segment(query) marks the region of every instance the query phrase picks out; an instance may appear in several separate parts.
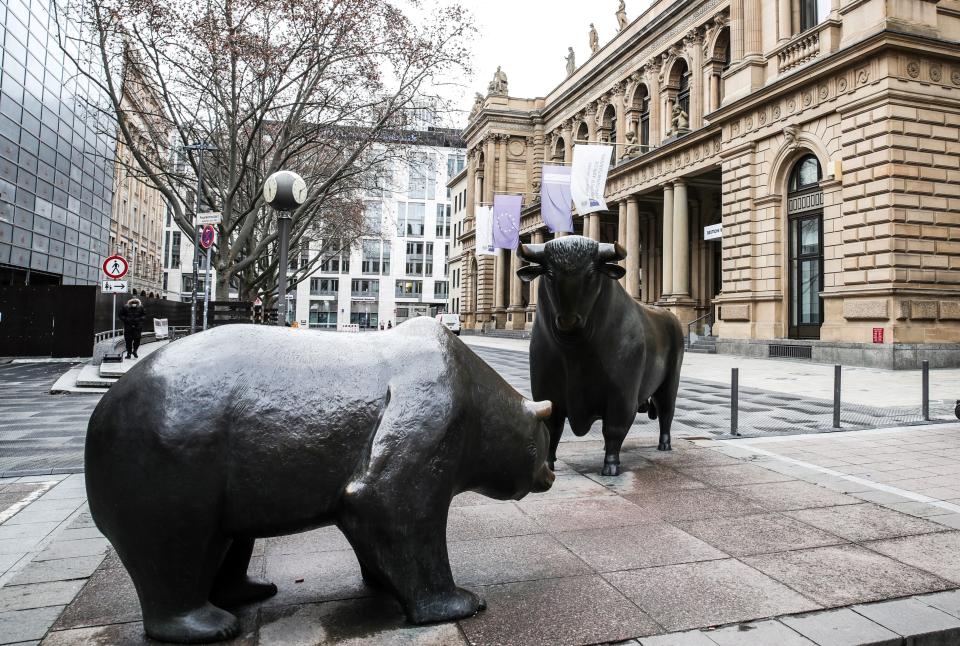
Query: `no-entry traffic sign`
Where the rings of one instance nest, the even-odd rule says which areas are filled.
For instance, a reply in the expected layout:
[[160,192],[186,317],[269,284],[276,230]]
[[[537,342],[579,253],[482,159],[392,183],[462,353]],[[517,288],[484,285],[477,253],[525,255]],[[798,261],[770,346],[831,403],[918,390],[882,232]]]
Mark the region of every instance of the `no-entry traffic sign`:
[[209,249],[213,245],[215,237],[215,231],[213,225],[208,225],[203,228],[200,239],[201,246],[205,249]]
[[123,277],[128,271],[129,266],[127,260],[123,257],[119,255],[112,255],[105,260],[102,266],[103,271],[110,279],[117,280]]

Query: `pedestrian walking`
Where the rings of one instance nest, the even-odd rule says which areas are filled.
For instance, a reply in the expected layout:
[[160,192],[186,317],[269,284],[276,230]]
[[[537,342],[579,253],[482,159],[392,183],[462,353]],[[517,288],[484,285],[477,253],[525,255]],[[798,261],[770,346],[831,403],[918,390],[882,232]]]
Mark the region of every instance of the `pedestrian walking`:
[[392,321],[388,321],[387,325],[387,329],[392,329]]
[[137,352],[140,346],[142,331],[142,324],[146,317],[146,313],[141,302],[138,298],[135,297],[128,300],[126,304],[120,310],[119,317],[124,326],[124,336],[126,348],[126,353],[125,358],[138,357]]

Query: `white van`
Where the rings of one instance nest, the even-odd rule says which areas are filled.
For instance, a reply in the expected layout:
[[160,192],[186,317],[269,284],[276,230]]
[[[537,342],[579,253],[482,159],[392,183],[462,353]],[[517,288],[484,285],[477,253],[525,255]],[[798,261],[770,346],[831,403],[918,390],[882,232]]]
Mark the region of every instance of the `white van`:
[[459,315],[455,313],[446,313],[442,314],[438,314],[435,318],[444,325],[452,332],[459,336],[461,331],[461,324]]

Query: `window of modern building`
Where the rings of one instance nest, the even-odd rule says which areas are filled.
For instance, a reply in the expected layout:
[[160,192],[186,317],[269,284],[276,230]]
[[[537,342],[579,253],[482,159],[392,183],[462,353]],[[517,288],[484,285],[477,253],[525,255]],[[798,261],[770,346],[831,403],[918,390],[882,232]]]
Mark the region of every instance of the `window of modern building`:
[[399,280],[396,284],[396,289],[395,294],[396,298],[419,298],[422,294],[422,281],[418,280]]
[[436,237],[441,238],[447,238],[450,234],[450,222],[451,214],[449,205],[437,204],[436,207]]
[[323,329],[336,329],[337,325],[337,305],[336,301],[312,301],[310,305],[309,314],[309,327]]
[[350,253],[349,248],[343,248],[338,244],[333,244],[330,249],[326,251],[326,257],[321,264],[320,271],[324,273],[338,273],[345,274],[349,273],[350,263],[349,259]]
[[397,206],[398,210],[397,227],[399,236],[406,237],[422,238],[424,234],[425,204],[418,202],[398,202]]
[[426,199],[427,191],[427,168],[426,155],[421,152],[411,152],[408,162],[408,189],[407,194],[410,199]]
[[446,281],[435,281],[434,286],[434,299],[445,299],[449,297],[449,283]]
[[365,206],[364,223],[367,234],[379,236],[382,231],[382,202],[367,202]]
[[379,319],[376,303],[372,303],[368,301],[353,301],[351,305],[350,320],[351,324],[357,325],[362,329],[375,329],[378,327]]
[[173,269],[179,269],[181,265],[181,237],[182,235],[180,231],[173,231],[171,236],[170,251],[171,257],[169,267]]
[[351,282],[351,294],[353,297],[374,298],[379,298],[379,280],[375,279],[353,279]]
[[362,245],[362,273],[366,275],[373,274],[380,274],[381,249],[382,245],[381,240],[363,240]]
[[310,278],[310,295],[319,296],[336,296],[339,289],[339,279],[335,278]]

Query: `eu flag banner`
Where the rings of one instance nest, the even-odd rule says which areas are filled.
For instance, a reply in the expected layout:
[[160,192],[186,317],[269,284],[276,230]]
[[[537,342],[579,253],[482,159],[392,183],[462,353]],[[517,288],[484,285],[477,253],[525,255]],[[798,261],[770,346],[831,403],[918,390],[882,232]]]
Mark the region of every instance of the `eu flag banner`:
[[493,246],[502,249],[515,249],[519,244],[520,215],[522,206],[522,195],[501,195],[495,194],[493,209]]
[[495,255],[496,252],[493,246],[493,241],[492,237],[493,231],[492,210],[490,206],[481,206],[477,205],[475,208],[476,230],[476,251],[477,255]]
[[541,188],[541,217],[551,232],[573,232],[571,184],[571,167],[558,165],[544,165],[542,169]]
[[603,145],[576,145],[573,150],[573,157],[571,177],[571,192],[577,213],[583,215],[607,209],[604,197],[605,188],[613,147]]

